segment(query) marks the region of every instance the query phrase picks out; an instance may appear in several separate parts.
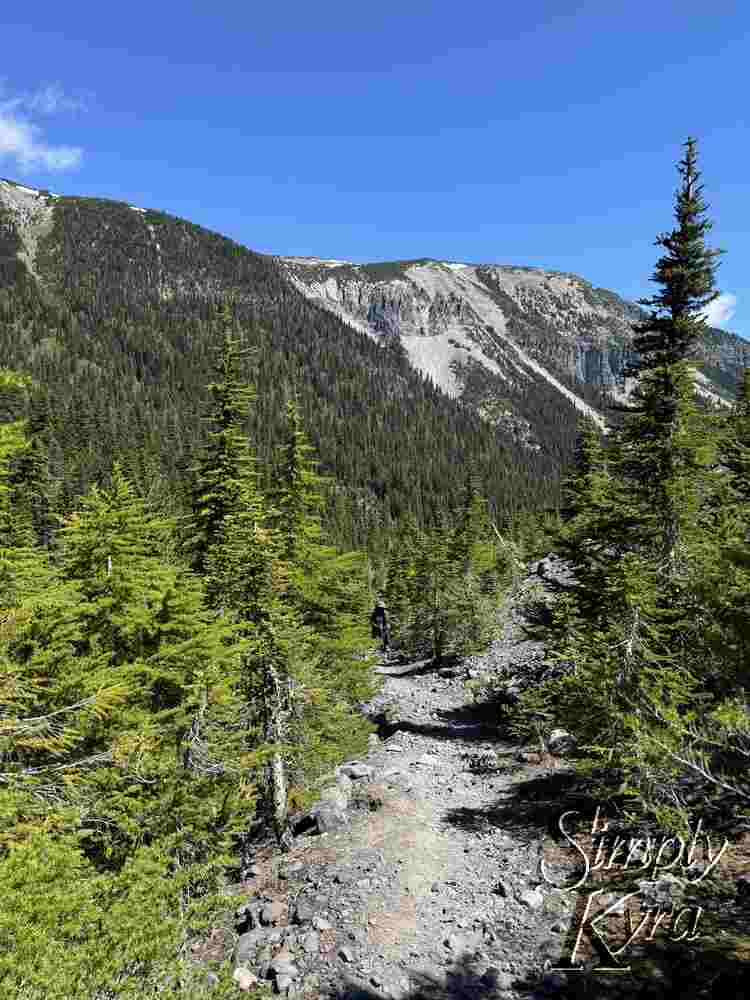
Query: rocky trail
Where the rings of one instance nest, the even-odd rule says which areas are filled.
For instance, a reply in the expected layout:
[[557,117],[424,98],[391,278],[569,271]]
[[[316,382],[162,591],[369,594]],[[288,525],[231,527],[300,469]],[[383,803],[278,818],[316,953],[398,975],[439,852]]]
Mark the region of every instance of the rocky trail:
[[[423,997],[542,997],[558,991],[562,977],[544,971],[560,957],[572,917],[569,903],[542,880],[540,860],[547,821],[534,820],[516,801],[530,785],[540,787],[561,762],[525,753],[499,736],[496,720],[472,700],[464,682],[485,664],[481,657],[458,667],[433,668],[430,663],[380,666],[385,683],[365,711],[378,724],[382,737],[373,736],[367,757],[340,766],[287,853],[259,860],[242,892],[251,897],[238,908],[241,934],[235,953],[239,986],[270,978],[277,993],[306,998],[377,1000]],[[538,653],[514,634],[514,619],[488,656],[498,658],[512,646],[527,657]]]
[[[704,953],[660,951],[659,941],[643,937],[628,950],[638,962],[637,976],[596,973],[607,961],[591,935],[580,937],[584,895],[557,891],[552,884],[571,885],[581,859],[556,835],[562,811],[582,807],[572,772],[562,755],[569,748],[561,731],[554,755],[521,748],[498,728],[497,705],[476,701],[466,681],[490,674],[512,693],[537,682],[552,670],[539,643],[529,639],[523,626],[532,618],[542,590],[553,591],[567,581],[560,563],[537,563],[507,606],[502,634],[484,655],[453,666],[381,663],[382,688],[363,710],[378,727],[367,756],[341,765],[322,787],[319,801],[296,825],[293,845],[286,854],[271,847],[258,851],[246,881],[234,887],[237,897],[233,978],[242,992],[264,984],[280,995],[306,1000],[544,1000],[554,997],[712,997],[717,985],[737,982],[736,962],[728,973],[703,969]],[[648,892],[666,893],[665,905],[676,901],[677,879],[641,883],[645,908],[651,908]],[[577,959],[590,974],[562,973],[577,945]],[[750,890],[734,901],[746,925]],[[706,904],[719,915],[729,912],[725,899]],[[620,900],[620,891],[600,900],[605,906]],[[741,996],[731,988],[722,986],[724,996]]]

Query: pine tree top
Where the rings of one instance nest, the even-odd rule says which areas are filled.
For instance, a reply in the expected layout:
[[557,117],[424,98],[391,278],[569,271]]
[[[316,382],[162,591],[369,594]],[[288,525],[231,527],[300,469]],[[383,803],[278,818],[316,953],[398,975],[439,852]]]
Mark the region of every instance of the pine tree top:
[[636,335],[634,346],[641,356],[630,368],[629,374],[636,375],[645,370],[685,360],[691,356],[697,339],[706,329],[705,309],[719,294],[715,287],[715,275],[721,250],[707,247],[704,240],[713,226],[707,215],[708,206],[703,198],[703,186],[700,182],[701,175],[697,168],[697,140],[689,137],[685,144],[685,154],[678,164],[680,183],[675,194],[674,214],[676,225],[672,230],[658,235],[654,244],[666,250],[657,262],[651,279],[660,289],[655,295],[638,301],[649,310],[648,318],[632,327]]

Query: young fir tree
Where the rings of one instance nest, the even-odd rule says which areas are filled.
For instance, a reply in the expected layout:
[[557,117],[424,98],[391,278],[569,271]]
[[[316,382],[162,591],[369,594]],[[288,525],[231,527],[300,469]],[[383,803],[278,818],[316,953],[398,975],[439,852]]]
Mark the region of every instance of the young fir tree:
[[566,486],[567,521],[561,533],[560,549],[573,565],[576,581],[571,594],[557,602],[549,641],[561,659],[575,662],[576,671],[525,698],[524,710],[532,715],[551,706],[558,722],[572,729],[597,760],[618,761],[637,782],[644,797],[652,796],[655,778],[670,757],[663,747],[672,740],[672,754],[680,738],[674,719],[687,715],[701,685],[701,671],[705,669],[705,608],[701,608],[695,579],[699,553],[705,545],[704,508],[713,477],[715,442],[710,423],[695,409],[691,355],[705,327],[703,311],[716,294],[713,284],[717,252],[706,247],[703,239],[710,228],[701,194],[694,139],[687,141],[685,158],[679,163],[680,182],[675,205],[676,228],[656,240],[666,250],[653,273],[660,292],[641,303],[651,308],[648,318],[635,327],[638,357],[630,372],[637,380],[621,429],[610,434],[604,452],[588,427],[581,436],[577,471]]
[[[183,957],[192,937],[217,911],[226,843],[253,799],[241,803],[240,750],[227,723],[237,715],[225,636],[204,604],[197,579],[161,557],[158,550],[163,529],[116,469],[110,490],[93,490],[61,532],[61,568],[39,573],[37,589],[0,613],[0,785],[0,875],[6,900],[0,920],[0,983],[4,995],[59,1000],[72,996],[160,997],[167,979],[180,983],[180,996],[194,1000],[204,995],[193,969]],[[199,713],[203,720],[198,740],[191,723]],[[44,569],[47,553],[39,550],[39,565]]]
[[110,760],[89,775],[91,786],[102,790],[100,824],[90,837],[90,848],[114,865],[121,864],[137,843],[158,841],[175,852],[172,860],[183,867],[205,863],[212,853],[226,847],[246,807],[239,799],[244,776],[236,761],[244,750],[227,724],[240,709],[235,690],[234,659],[227,644],[228,631],[206,605],[201,583],[189,570],[169,562],[161,552],[171,526],[152,513],[115,466],[109,490],[93,489],[60,531],[62,578],[75,585],[82,598],[76,612],[75,669],[68,671],[67,686],[80,698],[90,698],[99,688],[114,684],[128,692],[125,711],[86,733],[91,749],[107,746]]
[[283,631],[284,618],[273,591],[273,568],[278,558],[278,543],[269,529],[267,506],[259,488],[259,471],[245,431],[249,406],[256,396],[241,374],[241,362],[248,352],[242,350],[239,340],[227,334],[214,363],[215,381],[208,386],[211,399],[206,419],[211,427],[208,444],[195,469],[188,548],[194,568],[203,575],[208,599],[232,630],[235,641],[233,655],[244,705],[241,714],[246,745],[266,767],[265,798],[270,801],[274,828],[282,846],[289,841],[286,819],[288,794],[286,768],[284,764],[285,720],[289,710],[284,697],[285,687],[276,632]]
[[203,573],[207,555],[220,537],[224,519],[239,509],[244,481],[254,474],[254,465],[246,431],[248,411],[255,397],[242,372],[243,363],[250,352],[243,348],[234,326],[230,310],[227,306],[221,315],[226,328],[223,345],[217,352],[213,364],[214,380],[207,386],[210,402],[206,419],[209,426],[207,445],[194,468],[190,500],[191,511],[186,548],[190,554],[192,567],[196,572]]
[[514,572],[513,555],[508,546],[503,546],[501,537],[491,529],[487,501],[483,496],[478,476],[472,470],[467,476],[462,503],[455,513],[453,530],[449,545],[449,571],[445,586],[448,606],[450,610],[448,647],[452,653],[463,655],[479,652],[488,645],[496,631],[501,590],[510,583]]
[[54,511],[56,490],[51,477],[48,447],[49,425],[50,418],[49,403],[46,393],[35,387],[30,393],[29,412],[24,427],[26,446],[15,458],[9,481],[13,493],[15,510],[23,513],[30,523],[37,541],[46,548],[51,545],[54,532],[55,520]]
[[298,412],[296,400],[287,403],[287,420],[270,498],[274,536],[278,554],[274,569],[274,594],[287,615],[285,647],[287,651],[286,686],[289,753],[287,759],[296,794],[312,778],[337,759],[363,749],[368,728],[362,723],[355,707],[373,693],[367,660],[362,655],[368,644],[367,621],[368,612],[367,565],[361,552],[341,553],[327,541],[321,522],[326,480],[320,476]]
[[626,439],[638,447],[634,458],[639,482],[650,485],[652,502],[659,511],[662,556],[667,574],[674,574],[679,558],[682,522],[687,508],[694,504],[690,492],[695,480],[696,438],[690,434],[695,425],[692,360],[699,340],[706,332],[705,308],[720,294],[715,287],[715,275],[721,250],[707,247],[705,240],[711,228],[697,164],[697,142],[690,137],[685,144],[685,155],[678,165],[680,182],[675,199],[675,228],[658,236],[655,243],[666,251],[657,262],[651,281],[660,286],[656,295],[639,300],[649,311],[648,318],[634,326],[634,346],[638,354],[627,373],[639,379],[630,409],[631,418],[626,424]]
[[711,688],[714,694],[739,695],[750,686],[750,659],[747,652],[750,633],[748,626],[750,582],[750,369],[746,369],[739,380],[736,402],[720,436],[717,473],[707,498],[705,517],[705,541],[701,555],[701,591],[703,599],[710,612],[706,617],[707,644],[713,651],[714,667]]

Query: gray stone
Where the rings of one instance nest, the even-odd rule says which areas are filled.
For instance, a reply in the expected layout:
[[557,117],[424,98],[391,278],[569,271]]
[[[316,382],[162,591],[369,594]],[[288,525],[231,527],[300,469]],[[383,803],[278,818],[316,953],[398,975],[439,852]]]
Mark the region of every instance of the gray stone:
[[366,778],[371,778],[374,772],[374,767],[356,761],[342,765],[339,769],[340,773],[354,780]]
[[235,947],[235,964],[240,965],[247,961],[256,952],[258,948],[266,944],[267,938],[265,931],[258,929],[246,932],[240,936]]
[[575,738],[568,732],[562,729],[554,729],[551,733],[547,741],[547,746],[550,752],[559,756],[574,752],[577,745]]
[[347,947],[341,947],[338,952],[339,957],[345,962],[350,963],[354,962],[355,958],[354,952]]
[[332,925],[329,921],[324,918],[320,916],[313,917],[312,925],[317,931],[332,930]]
[[293,918],[295,923],[300,925],[310,923],[314,917],[314,910],[311,904],[305,900],[298,900],[295,907]]
[[323,801],[314,806],[309,815],[315,820],[319,834],[331,833],[346,828],[349,824],[349,818],[344,808],[338,806],[335,802],[327,801]]
[[302,940],[302,947],[306,954],[313,955],[318,953],[320,946],[320,939],[318,934],[314,931],[309,931]]
[[276,977],[275,984],[276,992],[281,995],[285,994],[293,985],[294,981],[292,977],[286,975],[283,975]]
[[444,947],[455,954],[459,954],[468,950],[468,942],[466,938],[456,934],[450,934],[444,941]]
[[269,972],[277,977],[282,976],[287,976],[293,979],[299,977],[299,971],[297,967],[292,961],[285,959],[280,959],[277,957],[270,963]]
[[531,909],[537,909],[543,906],[544,902],[544,897],[539,889],[528,889],[520,893],[518,897],[519,902]]

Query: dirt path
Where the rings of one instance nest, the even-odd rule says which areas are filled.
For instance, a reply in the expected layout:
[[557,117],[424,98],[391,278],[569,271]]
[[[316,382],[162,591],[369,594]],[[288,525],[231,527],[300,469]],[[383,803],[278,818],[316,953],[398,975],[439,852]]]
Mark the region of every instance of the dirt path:
[[472,702],[465,685],[466,669],[436,672],[423,663],[416,668],[381,668],[386,681],[366,712],[380,722],[384,736],[360,762],[341,768],[352,774],[346,826],[324,834],[299,836],[289,854],[259,869],[255,882],[267,904],[276,901],[276,920],[251,914],[236,957],[261,977],[273,979],[277,991],[292,996],[343,1000],[430,997],[503,998],[547,996],[561,984],[544,970],[559,959],[572,917],[567,901],[543,882],[539,863],[545,826],[515,808],[521,790],[545,779],[555,765],[517,761],[513,746],[498,739],[497,725]]
[[[523,625],[533,618],[540,587],[563,578],[559,566],[548,559],[537,565],[509,601],[502,635],[485,654],[453,668],[436,670],[428,663],[380,667],[385,680],[377,696],[363,710],[380,728],[365,759],[342,765],[321,795],[326,808],[299,830],[288,855],[269,848],[246,883],[239,887],[240,938],[235,950],[235,978],[241,990],[266,980],[277,994],[304,1000],[569,1000],[619,1000],[749,995],[713,991],[715,982],[732,984],[743,967],[744,953],[727,964],[720,953],[704,971],[704,952],[662,950],[658,940],[642,940],[629,947],[636,976],[596,975],[596,967],[612,963],[583,943],[577,956],[594,975],[562,975],[553,969],[568,964],[581,924],[585,895],[558,892],[542,878],[541,857],[548,876],[559,885],[568,884],[577,858],[550,837],[564,809],[585,809],[572,774],[563,758],[520,751],[498,731],[496,709],[475,703],[465,682],[484,673],[504,677],[508,690],[537,685],[550,669],[540,644],[528,638]],[[744,928],[750,908],[750,890],[735,902]],[[724,897],[700,904],[721,915],[728,907]],[[605,907],[622,896],[620,891],[600,899]]]

